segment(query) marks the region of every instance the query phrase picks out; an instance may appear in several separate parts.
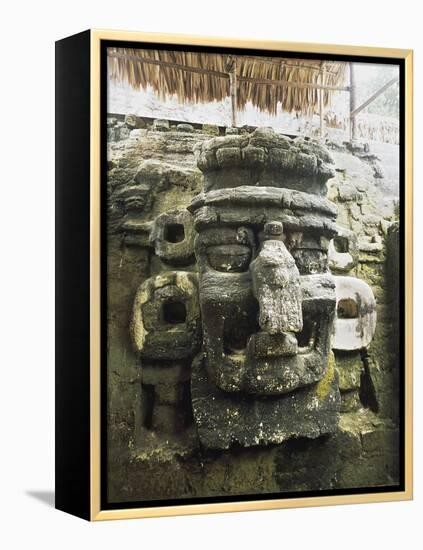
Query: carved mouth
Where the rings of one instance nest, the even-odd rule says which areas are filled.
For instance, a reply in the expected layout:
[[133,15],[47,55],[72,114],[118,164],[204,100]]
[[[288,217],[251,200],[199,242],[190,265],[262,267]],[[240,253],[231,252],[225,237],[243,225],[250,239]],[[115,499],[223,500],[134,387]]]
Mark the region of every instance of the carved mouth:
[[230,344],[226,344],[224,347],[224,354],[227,356],[233,356],[246,357],[247,353],[247,347],[238,347]]
[[291,333],[277,334],[273,335],[259,330],[251,330],[254,328],[249,323],[247,327],[241,323],[230,331],[225,331],[223,338],[223,351],[224,355],[229,356],[245,357],[250,356],[259,359],[263,359],[274,357],[292,356],[298,354],[306,354],[311,352],[316,348],[317,334],[317,322],[314,320],[308,320],[303,322],[303,330],[295,334]]
[[315,348],[316,344],[317,332],[317,324],[316,320],[310,319],[303,319],[303,328],[301,332],[296,335],[297,340],[298,344],[298,353],[303,354],[311,352]]
[[223,351],[225,355],[234,356],[242,356],[246,357],[247,354],[248,344],[251,337],[257,330],[256,323],[252,322],[248,318],[244,318],[244,320],[237,323],[225,323],[225,327],[223,337]]
[[225,318],[223,326],[223,353],[228,356],[232,356],[246,357],[250,338],[260,330],[258,319],[259,317],[259,306],[256,300],[251,299],[246,307],[243,305],[235,306],[233,314]]
[[273,357],[250,360],[247,359],[245,383],[244,387],[247,392],[265,396],[284,394],[309,385],[320,380],[324,374],[327,363],[325,357],[315,349],[307,353],[298,353],[294,355],[282,357]]
[[224,317],[222,339],[223,355],[242,363],[246,358],[257,360],[308,354],[317,349],[320,329],[323,329],[320,319],[311,311],[303,311],[302,331],[298,332],[288,332],[272,334],[260,327],[259,318],[259,302],[250,296],[248,302],[234,305],[232,310]]
[[272,334],[262,330],[257,330],[257,322],[251,322],[249,317],[245,317],[243,322],[233,316],[230,321],[223,323],[227,330],[223,333],[223,360],[217,370],[222,373],[217,386],[226,391],[238,391],[242,389],[248,393],[265,396],[272,395],[280,395],[308,385],[319,380],[324,372],[326,361],[326,355],[320,348],[319,330],[325,329],[318,317],[308,315],[303,325],[302,331],[298,333],[289,332]]

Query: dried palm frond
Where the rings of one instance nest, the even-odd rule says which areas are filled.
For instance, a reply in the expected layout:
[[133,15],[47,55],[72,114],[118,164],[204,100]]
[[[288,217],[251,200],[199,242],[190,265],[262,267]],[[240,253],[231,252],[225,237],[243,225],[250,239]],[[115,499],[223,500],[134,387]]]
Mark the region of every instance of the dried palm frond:
[[323,86],[323,104],[327,106],[334,90],[330,87],[341,87],[345,85],[346,73],[346,63],[329,61],[253,56],[230,56],[223,54],[146,49],[108,48],[108,68],[110,76],[113,80],[126,82],[136,89],[146,89],[149,84],[162,100],[175,94],[180,102],[203,103],[222,100],[230,95],[229,70],[235,68],[238,82],[237,97],[237,108],[242,111],[250,100],[257,109],[276,115],[279,103],[284,111],[310,115],[319,103],[319,86]]

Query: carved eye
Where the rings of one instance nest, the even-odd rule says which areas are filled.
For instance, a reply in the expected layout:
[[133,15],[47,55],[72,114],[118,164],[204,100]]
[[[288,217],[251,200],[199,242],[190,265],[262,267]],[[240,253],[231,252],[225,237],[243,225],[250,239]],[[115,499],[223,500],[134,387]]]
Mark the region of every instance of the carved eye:
[[173,243],[177,243],[182,242],[185,238],[185,234],[184,225],[180,223],[168,223],[165,228],[164,235],[164,239],[168,242]]
[[209,246],[207,250],[207,259],[210,266],[217,271],[231,273],[235,272],[236,273],[247,271],[251,260],[251,251],[250,247],[243,245],[236,245],[232,244],[230,245]]
[[175,301],[171,301],[169,302],[165,302],[162,306],[162,317],[164,322],[170,324],[180,324],[186,322],[186,307],[183,302]]
[[347,237],[338,236],[333,239],[333,244],[336,252],[339,253],[348,253],[349,251],[349,243]]
[[327,259],[326,255],[322,251],[314,249],[294,249],[290,252],[294,258],[300,274],[304,275],[320,273],[324,273],[326,271]]
[[343,319],[353,319],[359,317],[359,313],[357,301],[350,298],[345,298],[340,300],[339,300],[337,308],[337,314],[338,318]]

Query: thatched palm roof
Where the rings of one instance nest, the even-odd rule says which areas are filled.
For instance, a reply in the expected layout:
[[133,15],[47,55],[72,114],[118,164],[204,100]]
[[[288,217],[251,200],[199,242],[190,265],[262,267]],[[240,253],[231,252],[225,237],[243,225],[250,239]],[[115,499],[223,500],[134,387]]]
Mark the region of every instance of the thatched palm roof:
[[108,48],[108,61],[109,73],[112,79],[126,82],[136,89],[145,89],[149,84],[162,99],[175,93],[180,102],[202,103],[222,100],[230,95],[230,73],[236,74],[237,88],[237,109],[242,110],[249,100],[260,110],[276,114],[278,102],[284,111],[308,114],[314,111],[319,102],[319,94],[322,93],[323,105],[327,105],[333,92],[337,89],[345,89],[346,64],[339,62],[271,57],[233,55],[183,51],[171,51],[147,49]]

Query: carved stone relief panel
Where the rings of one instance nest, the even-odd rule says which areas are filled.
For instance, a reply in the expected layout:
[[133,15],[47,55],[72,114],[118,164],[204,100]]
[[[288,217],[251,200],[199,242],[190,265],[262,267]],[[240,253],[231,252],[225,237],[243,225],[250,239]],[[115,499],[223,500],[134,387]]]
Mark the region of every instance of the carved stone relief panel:
[[[144,247],[150,251],[150,278],[140,284],[134,300],[131,333],[135,349],[139,357],[144,400],[144,427],[158,433],[175,433],[185,430],[193,421],[202,447],[225,450],[235,443],[246,447],[283,442],[294,437],[314,438],[336,431],[341,402],[332,349],[357,350],[369,345],[376,321],[371,292],[366,284],[351,277],[334,277],[330,271],[346,273],[357,263],[357,243],[354,234],[336,226],[337,208],[326,196],[326,181],[334,175],[331,158],[325,147],[299,139],[293,140],[266,129],[258,129],[249,135],[230,135],[201,142],[196,148],[197,163],[204,176],[204,191],[197,191],[198,176],[188,170],[186,177],[167,165],[161,168],[153,161],[144,162],[137,174],[136,183],[122,194],[127,214],[121,226],[125,245]],[[173,177],[186,195],[170,208],[156,210],[154,196],[172,185]],[[145,219],[145,211],[151,212],[150,219]]]

